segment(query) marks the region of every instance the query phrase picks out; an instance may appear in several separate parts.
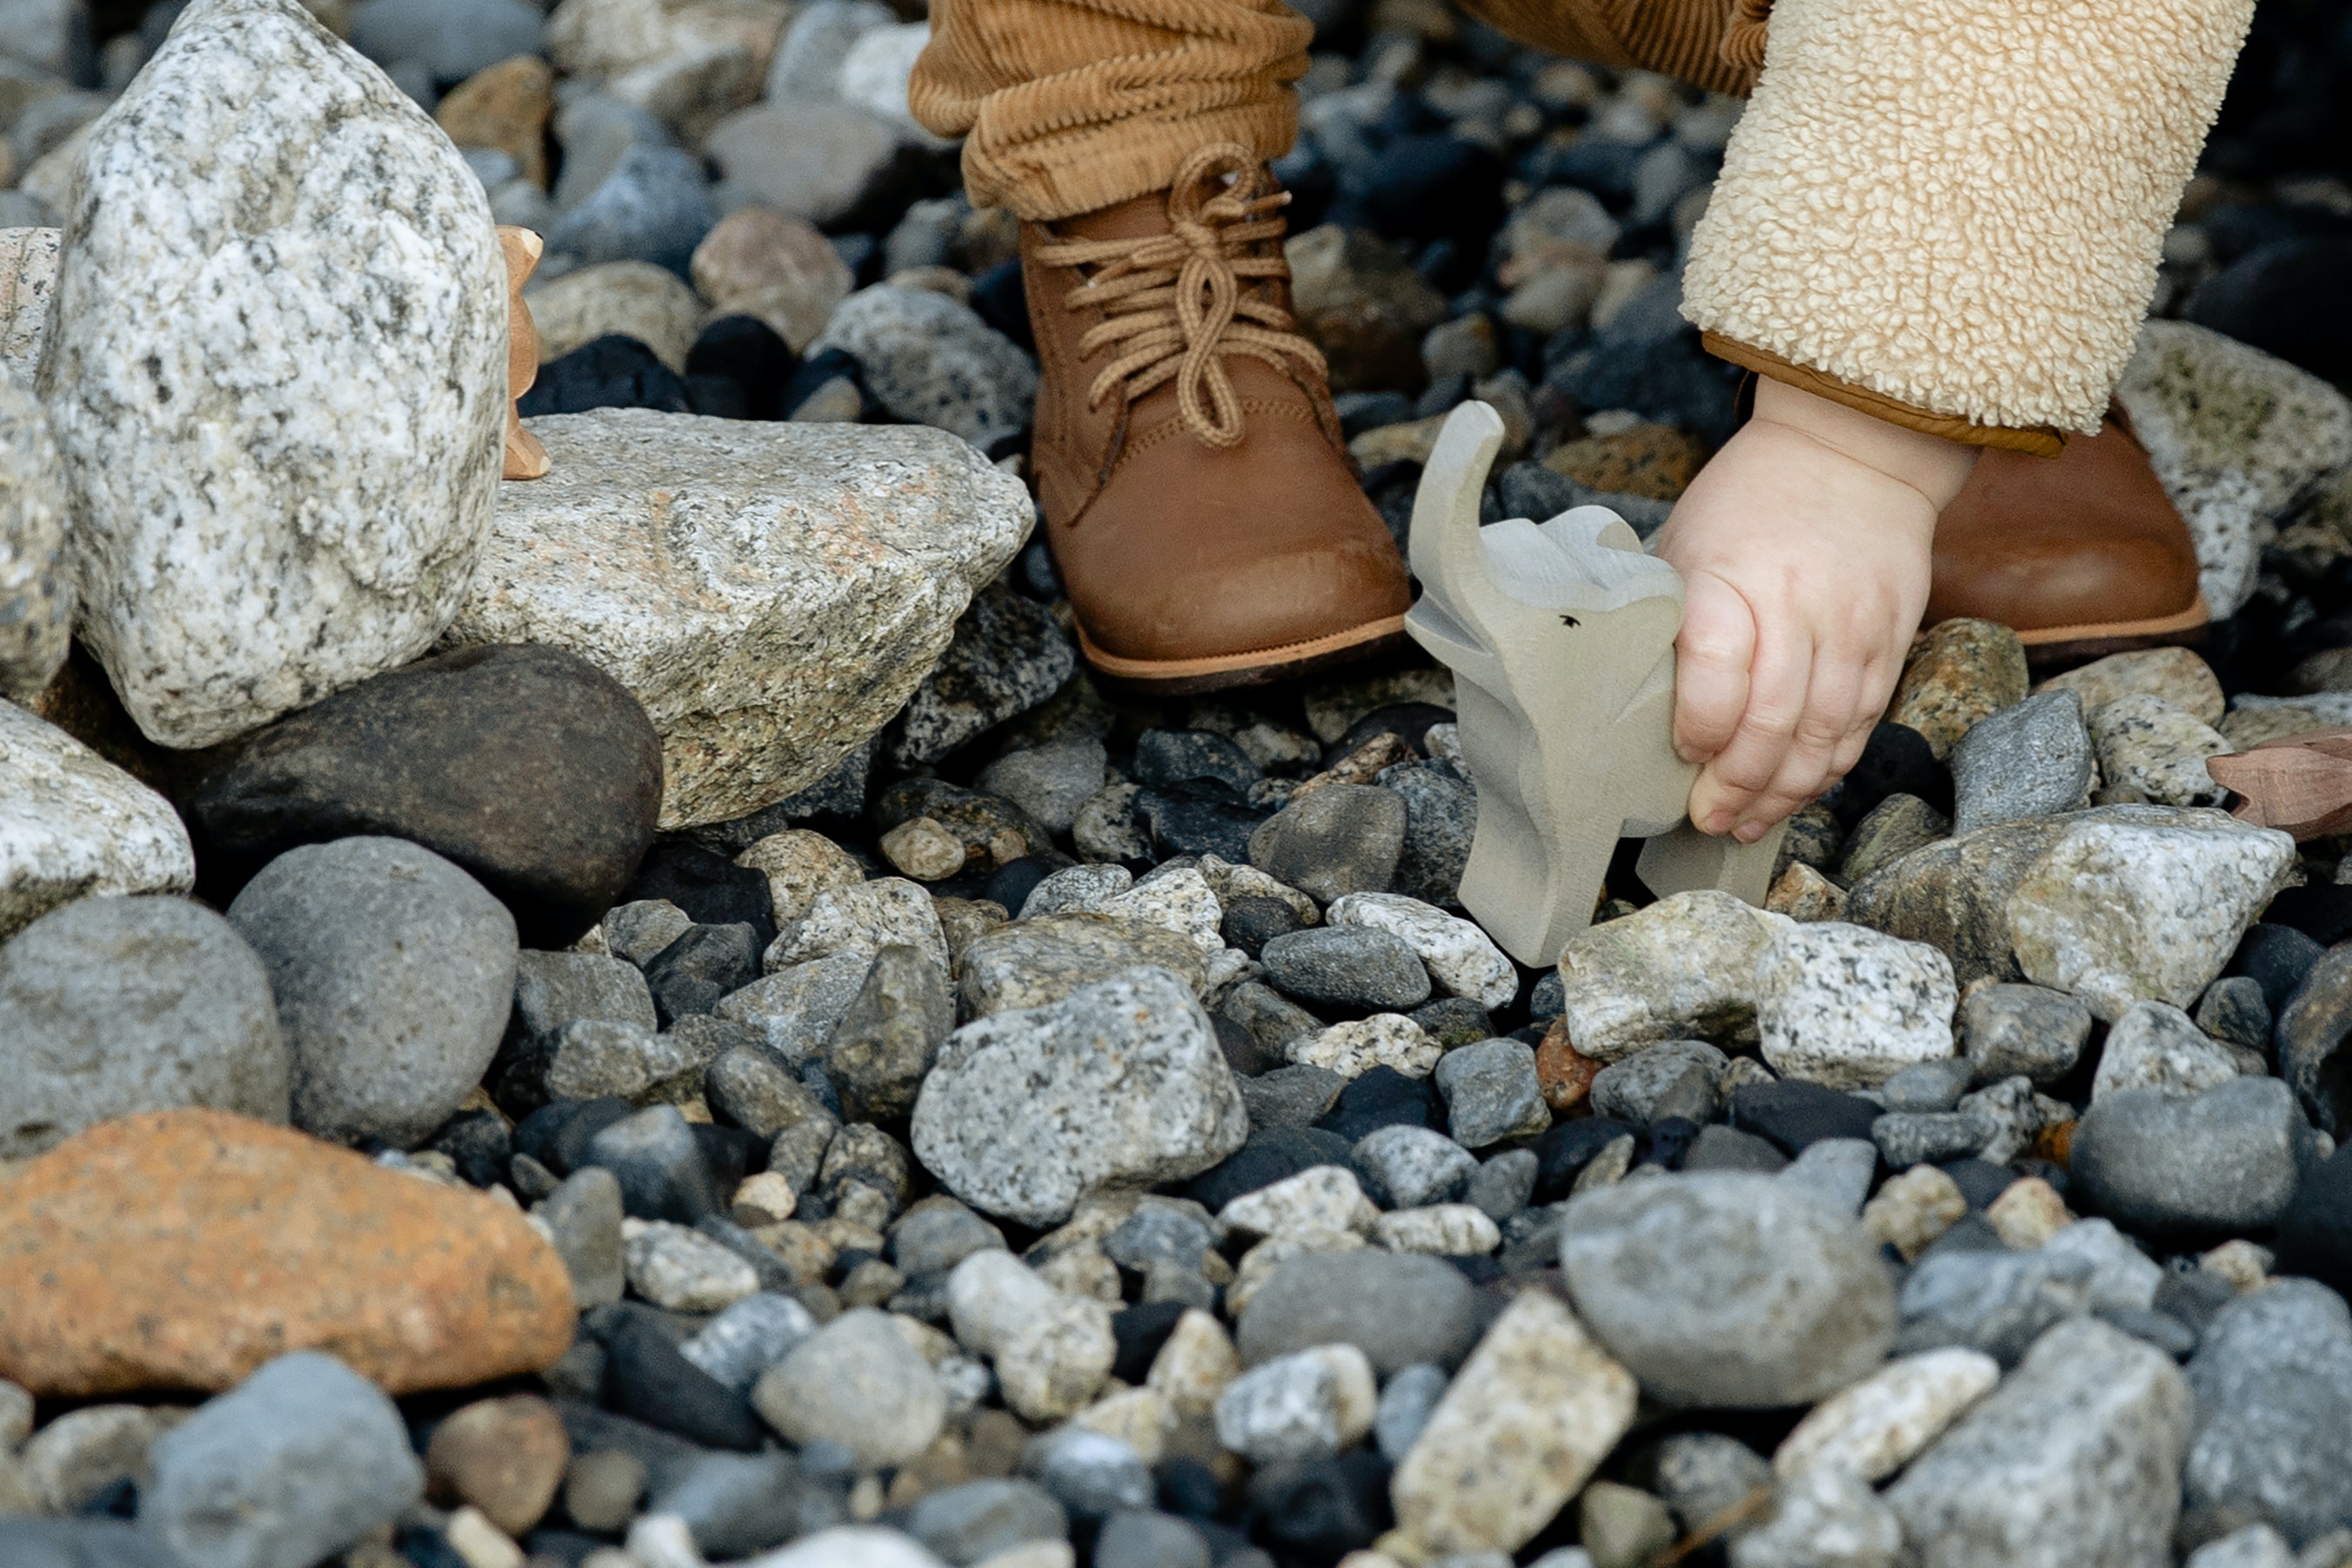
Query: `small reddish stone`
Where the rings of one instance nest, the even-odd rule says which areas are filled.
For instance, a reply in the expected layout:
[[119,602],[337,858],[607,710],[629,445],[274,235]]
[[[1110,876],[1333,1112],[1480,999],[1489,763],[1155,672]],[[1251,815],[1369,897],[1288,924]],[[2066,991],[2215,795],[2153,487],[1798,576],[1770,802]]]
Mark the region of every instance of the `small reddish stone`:
[[557,1252],[515,1209],[486,1197],[379,1166],[356,1154],[292,1131],[214,1110],[184,1109],[123,1117],[98,1124],[0,1176],[0,1374],[47,1397],[86,1397],[149,1389],[226,1390],[273,1358],[296,1350],[324,1350],[392,1393],[467,1385],[548,1367],[570,1346],[574,1319],[571,1281]]
[[567,1431],[551,1404],[533,1396],[482,1400],[457,1411],[436,1428],[425,1455],[429,1498],[446,1509],[470,1502],[509,1536],[522,1536],[543,1517],[564,1477],[571,1455]]
[[1537,1050],[1535,1061],[1539,1089],[1551,1110],[1557,1114],[1568,1112],[1586,1100],[1592,1082],[1604,1064],[1580,1053],[1570,1040],[1565,1019],[1554,1018]]
[[2032,1151],[2035,1155],[2063,1167],[2071,1165],[2071,1145],[2078,1124],[2076,1121],[2070,1120],[2044,1127],[2037,1135]]

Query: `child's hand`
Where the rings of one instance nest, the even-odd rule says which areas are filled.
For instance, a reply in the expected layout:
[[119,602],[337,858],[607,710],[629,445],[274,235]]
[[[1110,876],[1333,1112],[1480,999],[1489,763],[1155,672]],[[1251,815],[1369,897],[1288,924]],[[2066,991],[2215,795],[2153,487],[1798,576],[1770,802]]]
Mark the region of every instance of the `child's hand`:
[[1906,430],[1780,382],[1759,382],[1754,415],[1699,473],[1660,534],[1656,552],[1681,570],[1688,590],[1678,649],[1675,746],[1686,759],[1705,764],[1690,795],[1689,816],[1702,831],[1754,841],[1852,768],[1891,695],[1928,595],[1933,528],[1969,475],[1977,449]]

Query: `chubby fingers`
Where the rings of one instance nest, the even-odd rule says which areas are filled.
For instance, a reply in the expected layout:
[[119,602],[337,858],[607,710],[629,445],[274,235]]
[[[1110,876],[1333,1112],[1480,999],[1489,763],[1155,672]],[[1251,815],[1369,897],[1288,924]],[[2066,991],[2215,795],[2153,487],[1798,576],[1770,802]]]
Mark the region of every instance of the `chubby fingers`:
[[1749,701],[1750,664],[1758,638],[1756,618],[1745,597],[1722,579],[1703,570],[1688,576],[1682,625],[1676,640],[1676,696],[1674,740],[1677,752],[1686,762],[1708,762],[1719,754],[1737,735]]
[[[1750,665],[1747,706],[1730,742],[1704,767],[1693,789],[1690,808],[1691,820],[1702,831],[1721,834],[1745,823],[1750,806],[1769,789],[1790,752],[1805,713],[1813,661],[1811,644],[1785,617],[1768,619]],[[1774,625],[1790,629],[1776,634]]]
[[[1769,782],[1745,804],[1731,831],[1745,843],[1758,841],[1776,824],[1832,783],[1852,763],[1842,755],[1853,743],[1857,715],[1864,697],[1861,658],[1833,650],[1819,650],[1813,659],[1803,706],[1779,767]],[[1860,734],[1866,742],[1870,720],[1862,719]]]

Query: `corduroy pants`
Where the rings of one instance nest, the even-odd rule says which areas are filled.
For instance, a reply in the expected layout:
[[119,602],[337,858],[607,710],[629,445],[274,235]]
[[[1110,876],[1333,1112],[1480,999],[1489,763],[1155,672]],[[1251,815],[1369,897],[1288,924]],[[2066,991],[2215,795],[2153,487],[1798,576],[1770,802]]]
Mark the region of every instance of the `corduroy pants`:
[[[1166,188],[1184,158],[1203,145],[1230,140],[1269,160],[1289,151],[1297,128],[1294,84],[1306,70],[1312,26],[1279,0],[932,0],[932,37],[911,78],[910,108],[934,133],[966,138],[961,160],[970,197],[978,205],[1003,205],[1023,219],[1051,222]],[[1465,0],[1470,10],[1508,35],[1575,58],[1658,70],[1715,91],[1746,92],[1760,62],[1768,0]]]

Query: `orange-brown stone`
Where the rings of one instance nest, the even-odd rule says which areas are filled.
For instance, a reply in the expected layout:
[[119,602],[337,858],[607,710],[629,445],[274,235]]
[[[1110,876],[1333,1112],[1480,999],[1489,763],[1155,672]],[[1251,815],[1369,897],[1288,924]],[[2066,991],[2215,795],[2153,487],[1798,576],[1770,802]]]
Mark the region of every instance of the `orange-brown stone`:
[[466,79],[443,98],[435,112],[436,120],[458,147],[501,150],[515,158],[522,175],[544,189],[549,183],[546,129],[554,106],[552,68],[535,55],[521,55],[491,66]]
[[0,1176],[0,1374],[44,1396],[83,1397],[149,1389],[225,1390],[274,1357],[297,1350],[325,1350],[393,1393],[467,1385],[549,1366],[570,1345],[574,1322],[571,1282],[558,1254],[517,1211],[488,1197],[375,1166],[364,1157],[296,1132],[219,1112],[192,1108],[103,1122]]
[[1677,500],[1706,459],[1706,448],[1696,439],[1671,426],[1645,423],[1606,436],[1588,437],[1565,444],[1546,456],[1543,465],[1598,491],[1635,495],[1665,501]]
[[2032,1152],[2034,1155],[2062,1166],[2068,1166],[2071,1163],[2071,1145],[2079,1124],[2072,1119],[2045,1127],[2038,1134]]
[[1565,1019],[1554,1018],[1536,1052],[1536,1066],[1539,1090],[1554,1114],[1565,1113],[1584,1102],[1603,1063],[1580,1054],[1570,1040]]

